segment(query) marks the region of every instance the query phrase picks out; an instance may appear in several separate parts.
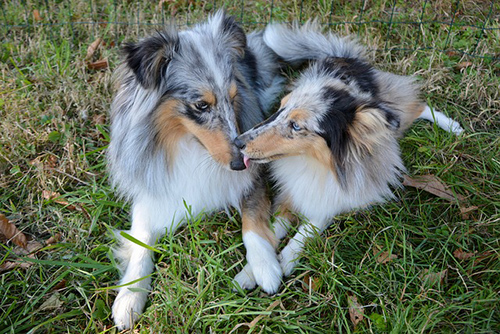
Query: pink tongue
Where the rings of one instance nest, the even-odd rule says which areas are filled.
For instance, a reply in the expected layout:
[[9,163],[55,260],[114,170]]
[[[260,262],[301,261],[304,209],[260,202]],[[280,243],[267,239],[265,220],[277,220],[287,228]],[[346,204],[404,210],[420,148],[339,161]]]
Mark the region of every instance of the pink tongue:
[[249,167],[250,159],[246,156],[244,154],[243,159],[244,163],[247,169]]

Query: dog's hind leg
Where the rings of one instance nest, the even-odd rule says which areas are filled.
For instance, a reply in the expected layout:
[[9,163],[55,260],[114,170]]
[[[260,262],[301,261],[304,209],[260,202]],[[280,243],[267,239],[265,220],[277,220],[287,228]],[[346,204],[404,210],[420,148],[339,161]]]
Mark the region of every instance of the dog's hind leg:
[[294,236],[283,249],[278,257],[283,271],[283,275],[286,276],[290,275],[296,265],[301,252],[307,239],[317,234],[321,235],[324,230],[329,226],[329,220],[320,220],[316,221],[312,220],[309,222],[305,222],[299,227],[297,232]]
[[[152,251],[119,235],[120,244],[116,250],[115,255],[120,263],[123,270],[123,275],[120,281],[120,285],[125,285],[118,289],[118,294],[115,300],[112,308],[112,312],[115,324],[120,330],[132,327],[134,323],[143,311],[149,291],[151,279],[149,275],[153,272],[154,266],[152,255]],[[133,203],[132,212],[132,226],[130,231],[126,231],[129,235],[147,245],[152,246],[156,241],[160,237],[165,233],[166,229],[172,230],[176,227],[171,212],[169,212],[167,203],[158,199],[148,198],[141,198],[140,200]]]
[[277,291],[281,283],[282,274],[275,249],[276,245],[276,239],[274,234],[269,225],[270,211],[270,204],[267,198],[264,184],[259,182],[251,193],[243,199],[241,210],[242,212],[242,222],[243,240],[246,250],[247,266],[235,277],[235,281],[243,288],[249,289],[254,287],[256,282],[267,293],[272,294]]

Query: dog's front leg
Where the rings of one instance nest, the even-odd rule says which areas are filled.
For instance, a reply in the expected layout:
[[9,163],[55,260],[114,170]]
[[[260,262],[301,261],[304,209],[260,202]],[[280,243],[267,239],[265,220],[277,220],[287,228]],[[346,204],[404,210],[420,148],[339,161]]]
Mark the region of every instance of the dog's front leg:
[[249,289],[253,288],[256,282],[266,292],[270,294],[276,293],[281,283],[282,273],[275,249],[277,241],[274,234],[269,225],[270,215],[270,203],[267,197],[263,182],[258,181],[251,192],[244,198],[241,206],[242,220],[243,241],[246,249],[246,258],[248,263],[243,270],[234,279],[242,288]]
[[[114,302],[112,309],[112,314],[116,325],[120,330],[124,329],[131,328],[142,312],[146,302],[150,287],[151,278],[148,276],[153,272],[154,266],[152,255],[150,250],[117,234],[119,244],[115,251],[115,256],[120,263],[123,275],[120,281],[120,285],[126,285],[118,289],[118,294]],[[134,201],[132,208],[132,225],[130,230],[126,232],[134,238],[149,246],[153,246],[157,239],[163,235],[166,231],[173,231],[178,224],[175,224],[172,213],[165,201],[158,198],[144,197]]]

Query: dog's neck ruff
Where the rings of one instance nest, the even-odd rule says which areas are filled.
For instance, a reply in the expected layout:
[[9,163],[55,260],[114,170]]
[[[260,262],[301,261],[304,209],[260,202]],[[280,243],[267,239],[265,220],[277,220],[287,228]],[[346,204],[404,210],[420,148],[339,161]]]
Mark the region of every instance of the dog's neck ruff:
[[294,210],[301,213],[310,220],[323,220],[330,219],[339,214],[350,211],[356,208],[362,208],[385,200],[393,196],[390,186],[398,186],[400,173],[402,167],[399,163],[399,158],[392,166],[388,164],[386,175],[378,175],[376,179],[370,177],[363,165],[352,165],[353,169],[347,179],[347,187],[342,187],[332,170],[311,157],[303,155],[289,157],[271,162],[272,175],[278,187],[282,193],[281,196],[290,200]]

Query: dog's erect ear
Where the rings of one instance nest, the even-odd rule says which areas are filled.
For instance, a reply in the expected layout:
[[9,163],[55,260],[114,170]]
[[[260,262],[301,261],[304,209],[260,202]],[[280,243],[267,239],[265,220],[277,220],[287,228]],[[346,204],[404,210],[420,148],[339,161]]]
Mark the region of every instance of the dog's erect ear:
[[218,34],[220,34],[224,41],[229,44],[229,46],[236,56],[241,57],[244,55],[247,42],[245,33],[241,27],[237,24],[234,17],[228,15],[223,11],[218,11],[212,18],[214,24],[218,26]]
[[177,31],[173,27],[168,30],[157,32],[153,35],[136,43],[129,43],[124,45],[123,50],[126,56],[126,63],[134,73],[140,84],[145,88],[155,88],[159,86],[169,64],[177,50],[179,45],[179,39]]

